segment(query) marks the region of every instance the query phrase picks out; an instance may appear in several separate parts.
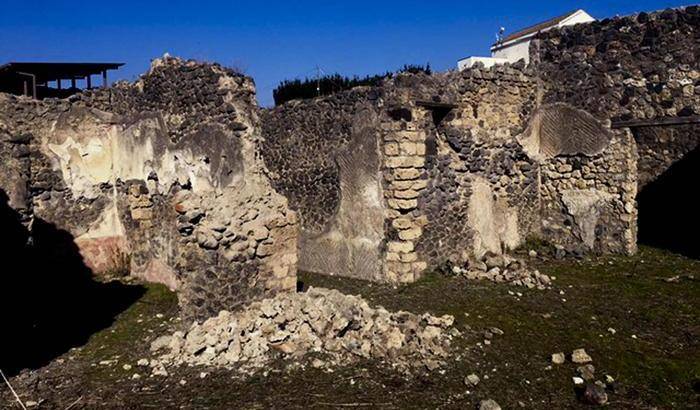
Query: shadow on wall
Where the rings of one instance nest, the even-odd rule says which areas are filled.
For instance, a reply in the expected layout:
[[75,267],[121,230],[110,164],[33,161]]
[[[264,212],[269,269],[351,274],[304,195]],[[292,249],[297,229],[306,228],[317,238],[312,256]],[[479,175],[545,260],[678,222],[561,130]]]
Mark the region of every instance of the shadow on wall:
[[638,240],[640,244],[648,245],[664,249],[696,259],[700,259],[700,242],[697,237],[700,232],[700,221],[698,217],[697,180],[700,175],[700,148],[696,148],[674,164],[656,179],[648,183],[639,193],[637,198],[639,214],[638,225]]
[[0,288],[0,311],[3,346],[0,350],[0,367],[6,374],[13,375],[25,368],[35,368],[47,364],[50,360],[74,347],[84,344],[93,333],[110,325],[118,314],[137,301],[145,292],[145,287],[125,285],[117,282],[99,283],[92,280],[92,273],[85,265],[71,234],[39,219],[34,219],[32,233],[33,245],[28,244],[29,232],[21,223],[19,214],[9,206],[7,193],[0,188],[0,226],[2,230]]

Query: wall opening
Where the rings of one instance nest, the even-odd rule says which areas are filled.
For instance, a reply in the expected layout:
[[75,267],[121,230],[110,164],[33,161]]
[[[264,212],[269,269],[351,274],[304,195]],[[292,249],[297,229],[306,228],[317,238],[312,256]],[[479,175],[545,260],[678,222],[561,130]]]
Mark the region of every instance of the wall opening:
[[640,191],[637,197],[639,214],[638,219],[638,242],[643,245],[647,245],[668,250],[695,259],[700,259],[700,242],[697,237],[700,227],[700,219],[697,215],[698,210],[697,193],[696,189],[697,179],[700,174],[700,148],[696,148],[680,160],[675,163],[654,180],[646,184]]

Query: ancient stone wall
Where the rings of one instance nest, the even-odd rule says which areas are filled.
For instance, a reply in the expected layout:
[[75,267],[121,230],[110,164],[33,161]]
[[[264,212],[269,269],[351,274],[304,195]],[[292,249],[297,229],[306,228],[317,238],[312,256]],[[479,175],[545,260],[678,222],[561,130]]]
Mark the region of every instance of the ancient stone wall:
[[301,227],[299,268],[303,270],[379,280],[381,275],[381,248],[383,244],[384,205],[382,200],[379,149],[376,130],[379,122],[376,107],[379,96],[376,89],[360,87],[348,92],[308,101],[294,101],[271,110],[263,110],[264,159],[270,171],[274,188],[289,198],[290,206],[299,212]]
[[2,167],[0,167],[0,204],[3,208],[8,207],[15,210],[21,224],[26,227],[30,226],[32,211],[32,205],[29,192],[30,175],[29,146],[29,135],[18,133],[8,124],[4,113],[0,112],[0,158],[2,158]]
[[380,87],[358,89],[309,101],[288,103],[262,114],[266,148],[263,153],[279,190],[289,196],[292,206],[299,211],[302,224],[300,268],[373,280],[407,282],[417,280],[429,266],[434,266],[448,259],[461,263],[474,256],[481,259],[487,252],[500,253],[521,243],[530,231],[537,230],[538,170],[514,138],[524,129],[535,102],[535,80],[521,68],[499,68],[432,75],[403,74],[389,79]]
[[[542,33],[531,47],[531,60],[536,66],[543,85],[543,103],[564,102],[587,111],[600,120],[645,120],[700,115],[700,6],[686,7],[605,20]],[[639,148],[639,160],[640,188],[666,170],[668,166],[698,146],[700,139],[696,126],[654,127],[647,129],[636,129],[634,135]]]
[[[607,128],[611,121],[640,120],[655,120],[690,116],[700,113],[700,30],[700,8],[695,6],[600,21],[541,33],[531,46],[531,58],[540,79],[543,106],[555,103],[586,111]],[[606,131],[579,116],[573,121],[559,115],[561,110],[549,110],[554,114],[548,120],[553,124],[581,124],[567,129],[545,131],[544,152],[555,144],[558,157],[548,161],[543,176],[544,236],[566,245],[571,250],[583,245],[583,250],[630,253],[636,250],[637,209],[635,199],[639,190],[700,144],[700,136],[695,125],[634,128],[630,131]],[[570,152],[561,152],[561,146],[568,146]],[[579,240],[578,245],[571,241],[572,235]],[[590,144],[573,144],[577,140]]]
[[31,143],[30,185],[32,216],[71,233],[86,263],[93,271],[113,273],[130,272],[147,280],[162,282],[178,290],[183,313],[186,318],[204,318],[223,309],[232,309],[250,300],[282,290],[292,290],[296,288],[297,227],[295,214],[287,209],[287,200],[272,189],[259,153],[261,141],[254,87],[251,79],[219,66],[165,57],[154,61],[149,72],[134,84],[120,83],[112,88],[88,91],[65,100],[31,100],[21,97],[3,96],[1,110],[20,135],[29,135]]

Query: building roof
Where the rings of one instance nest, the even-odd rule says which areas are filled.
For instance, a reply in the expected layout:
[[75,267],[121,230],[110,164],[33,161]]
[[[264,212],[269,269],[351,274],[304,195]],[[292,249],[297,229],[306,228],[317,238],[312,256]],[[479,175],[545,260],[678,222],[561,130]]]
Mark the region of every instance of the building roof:
[[508,35],[500,41],[493,44],[494,47],[507,43],[508,43],[521,38],[530,36],[542,31],[558,26],[559,24],[580,12],[586,13],[582,10],[578,9],[557,17],[545,21],[528,27]]
[[0,66],[0,77],[8,75],[13,75],[17,73],[27,73],[35,75],[38,82],[50,81],[60,79],[81,78],[90,75],[99,74],[104,71],[117,69],[125,64],[123,63],[80,63],[18,62],[11,62]]

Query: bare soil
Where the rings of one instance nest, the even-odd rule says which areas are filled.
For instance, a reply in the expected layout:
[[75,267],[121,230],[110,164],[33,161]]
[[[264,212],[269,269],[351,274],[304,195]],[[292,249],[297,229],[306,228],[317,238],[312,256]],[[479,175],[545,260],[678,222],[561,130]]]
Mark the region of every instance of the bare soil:
[[[700,408],[700,262],[651,248],[642,248],[637,256],[562,261],[538,260],[532,262],[544,273],[555,276],[554,289],[542,291],[433,274],[413,285],[393,286],[311,274],[300,275],[300,287],[324,286],[359,295],[388,309],[454,315],[464,337],[455,344],[454,360],[441,370],[405,376],[380,363],[360,362],[327,372],[306,365],[290,370],[284,360],[247,379],[231,371],[194,367],[169,369],[169,377],[151,377],[148,369],[135,365],[139,359],[149,357],[150,340],[178,328],[176,297],[162,286],[147,285],[143,295],[115,318],[111,324],[91,335],[87,342],[51,359],[45,366],[11,375],[8,379],[23,401],[43,409],[88,409],[195,408],[200,409],[281,408],[476,408],[481,399],[492,398],[504,408],[564,409],[589,407],[578,401],[572,385],[575,364],[552,365],[550,354],[584,348],[592,357],[598,379],[610,374],[617,382],[607,408]],[[0,408],[20,408],[4,383],[0,384]],[[504,331],[504,335],[494,335],[487,346],[483,333],[494,326]],[[463,378],[473,372],[482,379],[476,387],[466,386]]]

